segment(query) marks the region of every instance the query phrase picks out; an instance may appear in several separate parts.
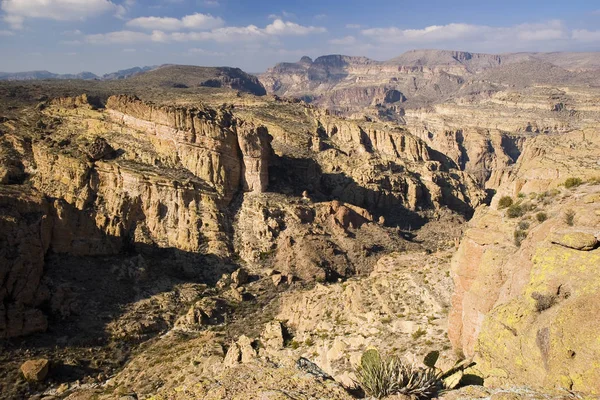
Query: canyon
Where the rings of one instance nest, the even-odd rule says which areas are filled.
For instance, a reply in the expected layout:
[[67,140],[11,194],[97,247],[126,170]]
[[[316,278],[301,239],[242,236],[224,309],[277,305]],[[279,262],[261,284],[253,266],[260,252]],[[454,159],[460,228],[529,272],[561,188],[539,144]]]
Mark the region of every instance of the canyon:
[[[596,53],[520,53],[500,55],[418,50],[382,63],[362,57],[329,56],[276,65],[258,78],[232,68],[165,66],[119,81],[37,81],[0,83],[0,333],[2,343],[0,391],[5,398],[137,398],[210,399],[357,398],[356,366],[367,348],[402,356],[416,365],[432,350],[438,350],[440,368],[447,369],[463,358],[475,363],[457,375],[441,398],[561,398],[599,395],[598,328],[591,317],[599,314],[597,267],[600,248],[600,108],[600,59]],[[26,360],[48,360],[43,378],[27,379],[19,369]]]

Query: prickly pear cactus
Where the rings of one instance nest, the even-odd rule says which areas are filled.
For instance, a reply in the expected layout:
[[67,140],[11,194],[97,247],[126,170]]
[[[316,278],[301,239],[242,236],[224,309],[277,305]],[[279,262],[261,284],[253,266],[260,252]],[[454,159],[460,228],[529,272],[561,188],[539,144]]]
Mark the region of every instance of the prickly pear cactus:
[[378,350],[374,348],[370,348],[363,352],[361,359],[361,367],[364,369],[371,368],[374,366],[381,364],[381,358],[380,354]]

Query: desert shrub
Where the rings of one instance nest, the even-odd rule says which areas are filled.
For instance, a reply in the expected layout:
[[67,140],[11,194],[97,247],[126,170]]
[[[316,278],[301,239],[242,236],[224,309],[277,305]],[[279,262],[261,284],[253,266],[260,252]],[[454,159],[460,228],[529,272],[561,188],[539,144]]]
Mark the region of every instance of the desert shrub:
[[536,214],[536,218],[539,223],[546,221],[547,219],[548,218],[546,213],[544,212],[539,212]]
[[531,202],[524,202],[520,205],[524,212],[526,212],[533,211],[537,209],[537,205]]
[[499,209],[503,209],[509,207],[513,205],[513,200],[511,197],[507,196],[503,196],[499,201],[498,203],[498,207]]
[[518,227],[521,230],[525,230],[529,229],[530,225],[529,222],[523,220],[519,222]]
[[564,186],[569,189],[572,188],[579,186],[583,183],[581,178],[570,177],[564,182]]
[[426,331],[421,328],[418,329],[418,330],[412,333],[412,338],[416,340],[417,339],[426,334]]
[[368,395],[379,399],[388,396],[396,394],[401,394],[419,399],[434,398],[443,388],[443,384],[439,372],[433,368],[420,368],[404,363],[397,357],[389,357],[385,358],[380,356],[378,351],[374,349],[370,349],[364,353],[361,359],[361,363],[356,369],[357,382]]
[[524,199],[526,197],[525,193],[521,192],[519,192],[517,196],[520,199]]
[[574,225],[574,219],[576,214],[573,210],[569,209],[570,210],[566,210],[564,214],[564,221],[567,225],[572,226]]
[[509,207],[508,207],[506,215],[510,218],[517,218],[523,216],[525,212],[521,205],[517,204],[514,204]]
[[537,312],[541,312],[550,308],[555,304],[557,299],[555,295],[545,295],[538,292],[535,292],[530,295],[536,301],[535,308]]
[[593,184],[600,184],[600,176],[595,176],[591,178],[588,181],[588,183]]
[[516,246],[520,247],[520,246],[522,242],[527,236],[527,231],[516,229],[514,232],[514,242]]

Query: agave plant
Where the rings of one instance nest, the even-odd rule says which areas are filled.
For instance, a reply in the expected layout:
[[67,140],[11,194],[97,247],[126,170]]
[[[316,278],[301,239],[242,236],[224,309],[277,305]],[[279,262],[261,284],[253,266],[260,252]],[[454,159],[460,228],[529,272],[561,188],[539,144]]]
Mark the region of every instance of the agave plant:
[[383,358],[376,349],[369,349],[362,354],[360,365],[356,367],[357,382],[368,395],[378,398],[396,394],[402,394],[417,399],[431,399],[447,388],[443,381],[457,372],[469,367],[473,364],[467,361],[458,363],[448,371],[443,371],[435,367],[439,353],[435,352],[428,354],[424,361],[425,368],[418,367],[412,364],[406,364],[399,358],[395,356]]

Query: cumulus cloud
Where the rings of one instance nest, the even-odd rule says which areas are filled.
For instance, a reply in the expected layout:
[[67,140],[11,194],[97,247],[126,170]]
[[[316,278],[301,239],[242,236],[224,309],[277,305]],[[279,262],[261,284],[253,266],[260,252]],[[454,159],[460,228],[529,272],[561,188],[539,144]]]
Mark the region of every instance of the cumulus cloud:
[[303,26],[292,22],[285,22],[280,19],[277,19],[267,26],[264,30],[266,34],[273,35],[305,35],[313,33],[322,33],[326,32],[326,29],[322,27],[307,26]]
[[5,14],[3,19],[15,29],[21,29],[26,18],[37,18],[50,19],[62,21],[75,20],[81,20],[105,13],[110,12],[118,13],[122,11],[123,7],[116,4],[109,0],[3,0],[1,4],[1,9]]
[[195,13],[195,14],[185,16],[180,19],[169,17],[141,17],[133,19],[127,22],[127,27],[134,27],[144,29],[152,30],[175,31],[184,29],[197,30],[207,30],[217,28],[224,25],[224,21],[219,17],[214,17],[210,14]]
[[[105,44],[118,43],[122,40],[124,43],[145,42],[179,42],[202,41],[213,41],[222,43],[241,42],[249,42],[284,36],[302,36],[317,33],[326,32],[326,29],[321,27],[305,26],[290,22],[285,22],[281,20],[276,20],[264,28],[260,28],[254,25],[250,25],[243,27],[222,27],[206,31],[165,32],[171,29],[158,29],[159,25],[154,25],[158,28],[150,34],[149,33],[127,30],[102,34],[88,35],[86,38],[89,43],[96,44]],[[166,26],[170,27],[169,23]]]
[[546,41],[569,38],[568,32],[561,21],[553,20],[545,23],[531,24],[523,24],[510,27],[497,27],[460,23],[452,23],[445,25],[434,25],[419,29],[402,29],[394,27],[365,29],[360,32],[365,36],[381,43],[406,44],[423,44],[456,41],[468,41],[505,43],[507,41]]

